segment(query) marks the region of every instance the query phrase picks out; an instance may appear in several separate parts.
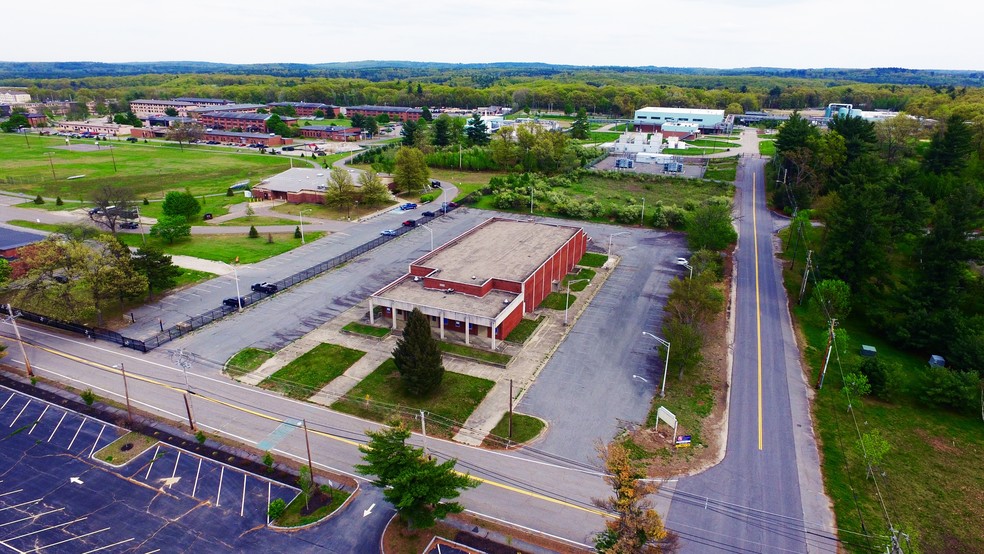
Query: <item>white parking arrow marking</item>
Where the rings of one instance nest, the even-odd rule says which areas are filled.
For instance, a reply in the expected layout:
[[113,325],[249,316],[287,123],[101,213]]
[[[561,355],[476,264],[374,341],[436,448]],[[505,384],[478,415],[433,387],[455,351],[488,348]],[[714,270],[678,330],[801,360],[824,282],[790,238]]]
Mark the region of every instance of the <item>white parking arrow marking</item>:
[[364,510],[363,515],[363,517],[366,517],[371,514],[374,507],[375,507],[375,503],[373,503],[368,509]]
[[638,379],[644,382],[648,383],[648,380],[640,376],[636,375],[632,375],[632,376],[634,379]]
[[79,485],[83,484],[83,481],[80,479],[76,477],[71,477],[70,480],[71,483],[75,484],[79,484]]

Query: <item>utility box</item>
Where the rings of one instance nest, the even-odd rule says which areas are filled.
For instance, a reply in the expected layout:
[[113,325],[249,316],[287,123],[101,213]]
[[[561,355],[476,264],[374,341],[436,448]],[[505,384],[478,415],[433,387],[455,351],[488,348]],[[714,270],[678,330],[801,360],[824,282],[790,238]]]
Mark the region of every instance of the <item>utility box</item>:
[[875,347],[868,345],[861,345],[860,354],[863,357],[877,357],[877,351]]
[[936,355],[931,355],[931,356],[928,362],[931,366],[945,367],[946,362],[942,356]]

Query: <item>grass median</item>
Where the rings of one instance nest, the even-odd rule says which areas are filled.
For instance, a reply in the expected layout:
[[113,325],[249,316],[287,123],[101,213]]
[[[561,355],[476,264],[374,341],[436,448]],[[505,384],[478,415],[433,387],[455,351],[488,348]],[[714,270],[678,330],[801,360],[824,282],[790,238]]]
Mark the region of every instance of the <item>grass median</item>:
[[291,398],[305,399],[316,393],[323,387],[342,374],[366,354],[365,352],[327,343],[322,343],[288,364],[260,383],[261,387],[282,392]]

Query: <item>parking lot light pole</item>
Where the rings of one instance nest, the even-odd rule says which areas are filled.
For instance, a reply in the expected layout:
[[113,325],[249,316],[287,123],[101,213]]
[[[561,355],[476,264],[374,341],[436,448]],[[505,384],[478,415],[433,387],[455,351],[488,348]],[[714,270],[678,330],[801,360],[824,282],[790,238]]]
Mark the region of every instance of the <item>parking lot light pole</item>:
[[57,179],[53,165],[52,157],[54,154],[54,152],[45,152],[45,154],[48,158],[53,180],[57,180]]
[[141,234],[143,244],[146,245],[146,240],[143,228],[141,224],[140,216],[139,211],[139,207],[135,207],[135,209],[137,216],[137,224]]
[[12,306],[8,302],[7,306],[7,310],[10,316],[11,323],[14,328],[16,338],[20,346],[24,360],[27,376],[32,377],[34,376],[34,374],[28,358],[25,346],[20,334],[16,319],[20,314],[15,316],[12,310]]
[[660,343],[666,346],[666,350],[664,366],[664,370],[662,378],[662,382],[660,392],[660,398],[665,397],[665,387],[668,370],[668,366],[670,351],[670,342],[647,332],[643,331],[643,335],[651,337]]
[[311,211],[310,209],[299,210],[299,215],[300,229],[302,245],[305,244],[305,240],[303,224],[303,213]]
[[133,420],[132,409],[128,392],[128,385],[124,365],[122,362],[119,364],[111,367],[119,369],[123,378],[125,399],[127,408],[128,416],[128,421],[132,424]]
[[570,290],[571,284],[579,282],[586,282],[590,279],[576,279],[578,280],[568,281],[567,284],[567,290],[565,304],[564,321],[564,325],[567,326],[568,324],[568,316],[570,297]]
[[620,232],[612,234],[610,234],[607,254],[610,258],[611,255],[612,245],[613,238],[616,236],[632,234],[630,232],[626,231],[624,232]]

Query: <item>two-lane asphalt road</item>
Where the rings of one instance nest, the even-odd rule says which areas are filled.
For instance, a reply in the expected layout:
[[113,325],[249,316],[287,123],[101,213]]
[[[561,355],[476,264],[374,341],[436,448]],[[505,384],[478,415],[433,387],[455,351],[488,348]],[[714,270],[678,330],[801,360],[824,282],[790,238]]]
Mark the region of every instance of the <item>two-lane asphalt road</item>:
[[736,255],[737,266],[734,357],[729,404],[727,453],[722,463],[706,472],[680,480],[675,490],[666,525],[680,533],[685,552],[836,552],[832,518],[820,478],[817,448],[811,425],[807,399],[808,390],[799,361],[798,352],[791,333],[787,303],[773,249],[771,215],[765,207],[763,159],[743,158],[739,171],[737,198],[739,239]]

